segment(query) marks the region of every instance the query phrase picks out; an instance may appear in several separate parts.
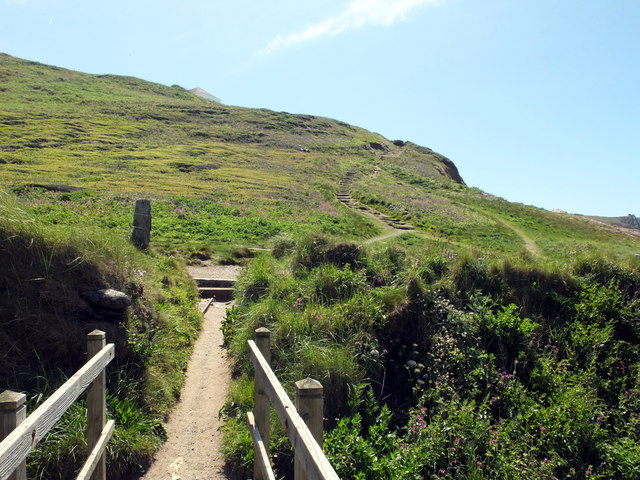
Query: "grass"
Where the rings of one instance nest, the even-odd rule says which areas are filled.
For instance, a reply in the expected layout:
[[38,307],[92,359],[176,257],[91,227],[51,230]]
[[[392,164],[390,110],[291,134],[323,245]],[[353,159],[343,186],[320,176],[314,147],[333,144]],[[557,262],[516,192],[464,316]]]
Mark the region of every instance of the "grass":
[[[227,404],[226,451],[229,459],[247,476],[252,460],[240,454],[240,446],[248,444],[241,413],[251,407],[251,371],[246,358],[246,343],[257,327],[267,326],[272,332],[272,366],[291,396],[294,381],[309,376],[320,380],[325,389],[326,451],[341,478],[585,478],[636,478],[635,466],[622,458],[636,453],[640,331],[637,300],[640,286],[640,264],[636,258],[627,264],[607,261],[598,256],[570,259],[555,266],[541,258],[486,258],[463,252],[456,254],[438,245],[417,254],[398,245],[373,245],[364,249],[312,235],[303,238],[286,253],[258,257],[239,281],[238,304],[225,322],[225,337],[236,362],[239,377]],[[285,450],[275,461],[279,472],[290,471],[290,454]],[[282,434],[275,434],[276,445],[283,440]]]
[[[242,416],[251,406],[252,382],[245,347],[257,326],[272,329],[276,372],[290,391],[297,379],[312,375],[325,385],[328,451],[342,478],[638,478],[638,258],[640,239],[575,216],[557,214],[500,199],[463,184],[450,160],[411,142],[394,143],[374,133],[327,118],[229,106],[204,101],[178,86],[168,87],[129,77],[89,75],[0,55],[0,186],[0,264],[8,266],[0,275],[1,375],[6,387],[27,391],[33,406],[83,362],[85,332],[99,325],[117,345],[118,360],[109,373],[109,409],[119,426],[110,449],[110,471],[121,478],[144,467],[163,438],[161,423],[179,394],[191,347],[200,327],[194,286],[185,273],[184,260],[243,261],[249,247],[273,247],[272,254],[258,254],[238,282],[237,303],[222,326],[238,375],[223,413],[227,416],[225,455],[245,475],[251,464],[250,442]],[[66,478],[76,469],[86,447],[78,431],[85,405],[78,403],[31,458],[30,475],[39,478]],[[336,201],[340,180],[350,171],[356,171],[350,194],[362,203],[415,226],[416,231],[362,247],[358,242],[382,234],[381,225]],[[129,313],[114,325],[101,321],[78,296],[78,290],[107,286],[126,291],[135,301]],[[152,248],[144,254],[128,245],[134,202],[141,197],[152,200]],[[290,475],[292,453],[275,418],[273,451],[281,476]]]
[[548,212],[542,209],[509,202],[503,199],[489,195],[477,189],[472,189],[416,174],[392,165],[378,170],[375,174],[371,171],[357,177],[351,193],[360,201],[382,212],[407,221],[419,229],[453,244],[465,245],[469,248],[511,256],[525,253],[527,241],[532,241],[535,248],[542,256],[550,260],[566,260],[585,253],[591,253],[615,258],[622,260],[638,253],[640,244],[637,236],[627,235],[597,225],[585,218]]
[[[85,362],[86,334],[96,328],[106,331],[108,341],[116,344],[116,360],[108,369],[109,413],[118,423],[115,439],[110,446],[110,469],[118,476],[146,466],[165,435],[161,422],[178,398],[191,348],[199,330],[201,317],[195,306],[196,291],[182,264],[151,252],[144,254],[129,245],[128,240],[104,228],[85,225],[52,225],[39,221],[13,197],[3,192],[0,196],[0,261],[6,268],[0,280],[2,295],[0,299],[2,360],[0,370],[4,388],[27,392],[30,412]],[[79,426],[84,420],[86,407],[80,402],[73,407],[30,457],[29,472],[34,478],[66,478],[81,465],[86,455],[86,444]],[[95,313],[80,297],[82,289],[113,288],[127,292],[133,300],[132,308],[114,322]]]

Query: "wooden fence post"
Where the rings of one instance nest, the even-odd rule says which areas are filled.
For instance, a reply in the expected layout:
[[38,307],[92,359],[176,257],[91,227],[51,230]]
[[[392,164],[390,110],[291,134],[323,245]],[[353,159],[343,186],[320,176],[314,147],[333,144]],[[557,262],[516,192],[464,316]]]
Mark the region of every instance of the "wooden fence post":
[[149,247],[151,236],[151,206],[149,200],[137,200],[135,204],[133,223],[133,229],[131,237],[131,241],[140,249],[146,249]]
[[[323,444],[323,385],[315,379],[307,378],[296,382],[296,398],[295,402],[296,408],[300,416],[308,427],[312,435],[321,448]],[[304,471],[301,464],[296,454],[295,459],[294,480],[307,480],[307,476]]]
[[[270,404],[262,381],[256,375],[254,389],[254,413],[256,425],[261,436],[268,455],[269,450],[270,432]],[[266,328],[262,327],[255,330],[255,343],[268,364],[270,365],[271,354],[270,351],[270,331]],[[254,460],[254,480],[262,480],[262,474],[258,466],[257,460]]]
[[[19,425],[26,419],[26,395],[8,390],[6,390],[0,394],[0,440],[2,440],[7,436]],[[8,480],[26,480],[26,459],[17,467],[13,474],[8,477]]]
[[[87,412],[88,430],[87,434],[88,444],[88,450],[90,451],[94,448],[98,441],[106,423],[106,378],[105,371],[103,370],[92,382],[87,390]],[[106,337],[105,332],[99,330],[95,330],[87,335],[87,356],[89,360],[104,348],[106,344]],[[100,458],[90,480],[106,480],[106,458],[104,453]]]

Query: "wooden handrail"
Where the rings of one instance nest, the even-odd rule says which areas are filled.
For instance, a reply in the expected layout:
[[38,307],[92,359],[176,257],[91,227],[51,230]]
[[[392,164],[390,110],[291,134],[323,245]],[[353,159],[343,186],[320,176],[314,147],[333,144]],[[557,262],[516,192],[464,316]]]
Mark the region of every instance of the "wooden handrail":
[[248,340],[250,356],[254,366],[256,381],[259,382],[276,411],[295,450],[296,459],[309,480],[340,480],[335,471],[327,459],[318,443],[305,423],[302,419],[256,344],[253,340]]
[[87,459],[83,467],[80,471],[76,479],[77,480],[89,480],[94,472],[104,454],[108,442],[114,433],[115,427],[115,422],[110,419],[105,426],[94,448]]
[[96,354],[80,369],[59,388],[39,407],[12,431],[5,439],[0,442],[0,480],[7,480],[20,465],[35,446],[46,434],[77,399],[104,370],[114,357],[114,344],[108,344]]
[[254,416],[252,412],[247,412],[247,424],[252,435],[254,447],[254,455],[257,460],[258,465],[266,480],[276,480],[270,468],[269,456],[259,431],[256,425]]

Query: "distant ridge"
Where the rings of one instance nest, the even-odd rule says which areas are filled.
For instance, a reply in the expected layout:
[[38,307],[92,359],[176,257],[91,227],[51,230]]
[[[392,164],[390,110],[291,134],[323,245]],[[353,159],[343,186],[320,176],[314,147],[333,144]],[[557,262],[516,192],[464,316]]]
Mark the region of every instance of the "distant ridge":
[[640,230],[640,221],[636,215],[630,214],[624,217],[612,217],[590,216],[586,216],[589,218],[596,221],[617,227],[636,230]]
[[209,93],[203,89],[198,87],[191,89],[188,91],[202,98],[218,103],[222,103],[220,99]]

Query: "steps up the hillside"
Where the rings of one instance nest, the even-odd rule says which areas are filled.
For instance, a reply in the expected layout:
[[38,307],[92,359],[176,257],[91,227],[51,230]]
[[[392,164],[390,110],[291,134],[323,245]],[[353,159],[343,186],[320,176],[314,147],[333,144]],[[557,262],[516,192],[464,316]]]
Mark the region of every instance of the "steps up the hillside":
[[227,279],[205,278],[194,278],[198,286],[198,290],[201,298],[213,298],[219,302],[226,302],[232,300],[235,288],[235,280]]
[[362,204],[353,199],[350,194],[350,188],[358,171],[348,171],[339,183],[339,192],[336,196],[337,200],[343,204],[353,209],[357,209],[368,213],[375,216],[385,223],[389,226],[398,230],[412,231],[414,227],[399,219],[383,213]]

